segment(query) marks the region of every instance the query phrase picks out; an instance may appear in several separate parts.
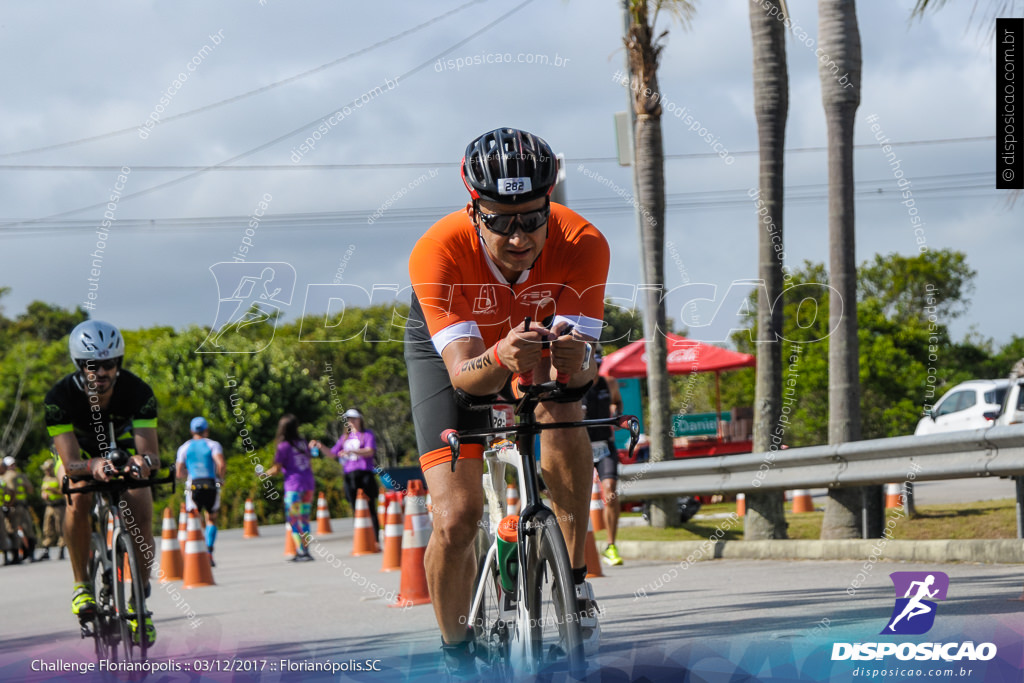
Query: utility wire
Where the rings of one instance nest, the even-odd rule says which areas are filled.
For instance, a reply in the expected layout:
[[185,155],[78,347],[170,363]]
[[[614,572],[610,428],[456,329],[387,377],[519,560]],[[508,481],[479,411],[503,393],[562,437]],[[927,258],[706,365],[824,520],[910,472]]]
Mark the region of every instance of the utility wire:
[[[215,171],[321,171],[420,168],[458,167],[459,162],[447,160],[432,162],[357,163],[345,164],[260,164],[210,167],[201,165],[140,165],[126,164],[135,172],[170,172],[206,170]],[[117,172],[122,166],[113,165],[88,165],[0,164],[0,171],[94,171]],[[935,145],[995,140],[995,136],[979,136],[975,137],[932,139],[887,143],[894,147]],[[715,152],[702,153],[690,153],[668,154],[663,157],[668,160],[678,160],[708,158],[720,158],[720,154]],[[618,157],[580,157],[567,159],[566,163],[603,163],[618,162]],[[785,153],[827,152],[827,147],[786,148]],[[731,152],[730,156],[750,156],[759,154],[759,149]],[[855,145],[856,149],[878,148],[877,143]]]
[[[461,5],[418,25],[314,68],[237,95],[184,112],[161,119],[156,125],[160,125],[208,111],[257,95],[328,69],[419,31],[444,19],[470,6],[485,0],[471,0]],[[11,152],[0,153],[0,158],[5,158],[70,147],[118,136],[137,131],[139,125],[129,127],[87,137],[39,147]]]
[[[261,218],[260,231],[364,229],[368,227],[367,219],[375,209],[278,214],[267,214]],[[120,218],[115,225],[116,231],[155,234],[235,230],[247,224],[251,216],[220,216],[169,218]],[[990,191],[994,197],[994,173],[985,172],[917,177],[912,187],[915,197],[928,196],[932,201],[989,197],[982,191]],[[666,209],[674,211],[720,210],[746,206],[753,210],[754,204],[746,189],[672,193],[666,196]],[[373,227],[397,228],[409,225],[422,227],[425,223],[435,221],[453,210],[452,206],[393,208],[374,221]],[[44,224],[29,228],[6,228],[0,231],[0,236],[53,234],[92,231],[98,228],[95,220],[77,219]],[[571,201],[572,208],[586,216],[607,215],[634,211],[632,204],[620,197],[592,197]],[[823,184],[786,186],[786,205],[819,203],[827,198],[827,185]],[[895,201],[898,189],[885,190],[877,185],[891,185],[892,178],[858,181],[855,193],[861,201]]]

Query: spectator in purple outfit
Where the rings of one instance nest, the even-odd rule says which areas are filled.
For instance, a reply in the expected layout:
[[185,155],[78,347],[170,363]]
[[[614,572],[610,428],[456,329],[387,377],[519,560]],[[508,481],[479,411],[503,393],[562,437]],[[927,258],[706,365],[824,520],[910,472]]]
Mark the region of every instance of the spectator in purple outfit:
[[348,421],[347,431],[330,450],[343,465],[344,475],[344,488],[346,497],[354,512],[358,488],[362,489],[370,501],[371,513],[375,534],[379,537],[379,521],[374,509],[379,492],[376,477],[375,454],[376,448],[375,437],[372,431],[365,428],[363,415],[355,408],[345,411],[344,416]]
[[287,414],[280,419],[275,440],[275,457],[273,466],[266,473],[272,476],[280,472],[284,473],[284,505],[290,529],[294,539],[297,552],[293,562],[308,562],[314,559],[308,552],[308,540],[310,536],[310,527],[309,522],[315,486],[315,481],[311,466],[309,444],[298,433],[299,420],[293,415]]

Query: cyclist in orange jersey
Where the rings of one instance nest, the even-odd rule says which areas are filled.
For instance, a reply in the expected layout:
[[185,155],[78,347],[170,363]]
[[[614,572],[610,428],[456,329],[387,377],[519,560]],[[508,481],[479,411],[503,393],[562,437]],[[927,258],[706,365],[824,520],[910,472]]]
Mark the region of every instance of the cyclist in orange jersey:
[[[477,138],[468,145],[461,167],[462,179],[472,198],[465,208],[442,218],[419,239],[411,254],[409,269],[414,292],[405,341],[411,400],[421,464],[433,504],[434,529],[424,558],[427,582],[441,632],[445,666],[454,679],[472,677],[476,671],[467,615],[476,571],[473,543],[482,514],[483,443],[463,443],[458,470],[451,472],[449,448],[443,447],[438,434],[446,428],[465,429],[487,425],[488,413],[461,409],[457,393],[475,395],[510,394],[514,375],[531,372],[538,383],[562,377],[576,396],[567,402],[542,404],[535,413],[542,423],[584,419],[580,401],[596,375],[596,365],[590,365],[591,343],[600,337],[609,260],[608,242],[595,227],[567,207],[550,202],[559,166],[547,142],[525,131],[501,127]],[[541,468],[572,561],[580,619],[588,652],[599,643],[598,608],[586,576],[584,555],[592,474],[592,454],[585,429],[542,431]],[[523,319],[535,321],[526,331]]]

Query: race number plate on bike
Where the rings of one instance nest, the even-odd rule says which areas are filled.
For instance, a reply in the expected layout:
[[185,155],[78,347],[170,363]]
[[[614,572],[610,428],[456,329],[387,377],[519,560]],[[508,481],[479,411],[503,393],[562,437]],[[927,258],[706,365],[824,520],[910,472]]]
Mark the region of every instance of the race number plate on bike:
[[593,457],[593,462],[596,463],[606,457],[611,455],[610,449],[606,441],[602,441],[598,442],[592,442],[591,445]]
[[[514,427],[515,421],[515,414],[513,405],[496,405],[491,407],[491,427],[497,429],[505,427]],[[510,433],[503,433],[494,435],[491,439],[492,444],[497,441],[506,440]]]

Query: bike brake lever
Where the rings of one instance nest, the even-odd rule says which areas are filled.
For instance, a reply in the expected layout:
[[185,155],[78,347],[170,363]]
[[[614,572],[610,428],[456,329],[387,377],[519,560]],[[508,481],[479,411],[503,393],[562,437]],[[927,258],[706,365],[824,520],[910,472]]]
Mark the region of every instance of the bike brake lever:
[[457,431],[452,429],[448,429],[441,433],[441,439],[447,443],[452,453],[451,464],[451,470],[454,474],[455,471],[460,452],[460,443]]
[[636,445],[639,443],[639,431],[640,427],[639,422],[635,416],[629,415],[619,417],[619,427],[628,429],[630,433],[630,439],[628,457],[632,461]]

